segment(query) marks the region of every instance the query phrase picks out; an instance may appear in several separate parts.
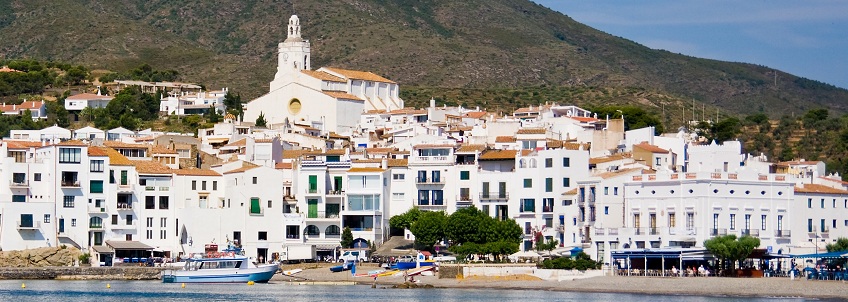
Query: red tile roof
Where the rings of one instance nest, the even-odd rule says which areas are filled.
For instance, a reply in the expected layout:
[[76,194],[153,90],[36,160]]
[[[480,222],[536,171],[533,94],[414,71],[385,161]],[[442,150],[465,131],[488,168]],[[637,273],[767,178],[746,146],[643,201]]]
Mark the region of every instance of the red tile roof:
[[108,154],[103,148],[95,146],[92,146],[87,149],[88,156],[108,156]]
[[327,81],[336,82],[340,82],[345,83],[348,82],[344,79],[340,77],[335,76],[326,72],[321,71],[305,70],[301,70],[301,72],[314,78]]
[[221,176],[221,174],[212,170],[202,169],[190,168],[192,169],[180,169],[172,170],[176,175],[193,176]]
[[55,145],[60,146],[78,146],[80,147],[87,146],[86,144],[81,141],[77,140],[69,140],[61,142]]
[[6,144],[8,149],[25,149],[41,147],[42,143],[41,142],[23,141],[17,141],[8,140],[4,141]]
[[281,162],[275,164],[275,169],[291,169],[293,168],[293,164],[290,162]]
[[504,160],[515,159],[517,155],[518,151],[514,150],[488,150],[482,154],[479,158],[479,160]]
[[497,136],[495,140],[496,143],[512,143],[516,142],[516,139],[514,137],[510,136]]
[[149,174],[171,174],[173,170],[168,167],[157,161],[151,160],[135,160],[130,162],[135,166],[138,173]]
[[646,151],[653,153],[661,153],[665,154],[669,153],[669,151],[661,148],[654,145],[651,145],[646,142],[642,142],[642,143],[634,145],[633,147],[635,148],[639,148]]
[[5,112],[17,112],[21,110],[31,109],[29,110],[39,109],[43,106],[45,106],[44,102],[38,101],[27,101],[20,104],[15,105],[11,104],[6,104],[0,105],[0,111]]
[[545,134],[546,132],[547,131],[543,128],[522,128],[517,131],[517,134]]
[[828,194],[833,194],[848,195],[848,191],[834,188],[822,185],[814,184],[803,184],[800,186],[796,186],[793,190],[797,193],[807,193]]
[[148,149],[149,145],[145,144],[136,144],[126,143],[118,141],[105,141],[103,144],[108,147],[112,148],[129,149]]
[[341,75],[350,79],[354,79],[370,81],[390,83],[396,83],[392,81],[371,72],[350,70],[342,69],[340,68],[324,67],[324,69],[337,73]]
[[334,98],[341,99],[353,100],[358,101],[364,101],[364,100],[356,96],[346,92],[338,91],[322,91],[324,94]]

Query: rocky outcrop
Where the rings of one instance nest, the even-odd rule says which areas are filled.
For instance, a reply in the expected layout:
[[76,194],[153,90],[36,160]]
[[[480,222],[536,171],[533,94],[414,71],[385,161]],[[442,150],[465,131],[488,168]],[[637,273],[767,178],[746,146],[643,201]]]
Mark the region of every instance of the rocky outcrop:
[[134,267],[29,267],[25,268],[19,267],[15,268],[11,267],[0,267],[0,279],[14,279],[18,280],[29,279],[46,279],[69,280],[160,280],[161,272],[168,268]]
[[72,266],[82,253],[80,250],[73,247],[45,247],[43,248],[13,251],[6,251],[0,252],[0,267],[37,267],[60,266]]

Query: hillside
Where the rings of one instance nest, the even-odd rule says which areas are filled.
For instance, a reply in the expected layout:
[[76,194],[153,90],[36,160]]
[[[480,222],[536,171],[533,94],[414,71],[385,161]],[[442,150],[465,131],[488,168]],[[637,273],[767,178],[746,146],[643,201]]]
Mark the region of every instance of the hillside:
[[[275,70],[276,44],[285,38],[285,22],[293,12],[301,17],[304,36],[312,41],[313,66],[333,66],[374,71],[402,84],[411,103],[423,102],[434,94],[425,92],[443,88],[479,90],[533,92],[526,87],[605,87],[617,91],[627,91],[633,88],[688,101],[694,100],[740,114],[764,112],[774,117],[791,113],[801,114],[812,108],[829,108],[835,113],[848,113],[848,90],[780,72],[775,84],[772,68],[747,64],[701,59],[648,48],[628,40],[612,36],[579,23],[565,15],[525,0],[419,0],[345,0],[333,2],[317,1],[224,0],[220,1],[60,0],[0,0],[0,58],[27,57],[64,61],[111,70],[125,70],[146,61],[157,68],[178,70],[186,78],[213,87],[228,86],[250,98],[265,92]],[[457,94],[457,101],[471,106],[482,100]],[[499,95],[498,108],[513,106],[508,95]]]

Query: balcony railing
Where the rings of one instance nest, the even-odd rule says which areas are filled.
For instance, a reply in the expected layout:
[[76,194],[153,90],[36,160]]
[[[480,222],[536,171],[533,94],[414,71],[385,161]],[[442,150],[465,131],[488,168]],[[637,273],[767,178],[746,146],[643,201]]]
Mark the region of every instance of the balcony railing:
[[23,222],[19,220],[18,220],[16,225],[18,230],[33,230],[40,229],[40,221],[31,221]]
[[618,235],[619,233],[619,229],[617,228],[608,228],[608,235]]
[[118,185],[117,187],[117,191],[120,192],[132,192],[133,190],[133,189],[132,185],[127,184],[125,185]]
[[88,209],[88,213],[101,214],[101,213],[105,214],[106,212],[106,207],[104,206],[96,207],[98,206],[89,206]]
[[64,187],[80,187],[80,182],[76,180],[62,180],[61,182],[61,186]]
[[659,229],[655,227],[650,227],[652,228],[648,228],[648,231],[650,235],[659,235]]
[[775,237],[782,238],[789,238],[791,235],[791,231],[789,230],[776,230],[775,233]]
[[117,209],[120,210],[132,210],[133,208],[133,204],[131,203],[117,203]]
[[91,229],[102,229],[103,227],[103,225],[101,224],[90,224],[89,227]]
[[758,237],[759,235],[759,230],[757,229],[743,229],[741,233],[742,235],[743,236],[747,236]]
[[318,190],[316,189],[307,189],[306,192],[308,194],[317,194],[318,192]]
[[481,201],[489,201],[504,200],[504,201],[509,199],[509,194],[506,192],[493,192],[485,193],[486,192],[478,194]]
[[339,218],[339,212],[331,212],[319,211],[311,216],[308,212],[305,218],[310,219],[335,219]]
[[553,212],[553,206],[543,206],[542,208],[542,212],[549,213],[549,212]]
[[326,195],[333,196],[339,196],[343,194],[345,192],[341,190],[327,190]]
[[729,231],[725,228],[717,228],[719,229],[713,228],[715,229],[710,229],[710,236],[714,236],[727,235],[727,231]]
[[594,234],[597,235],[605,235],[605,229],[603,228],[596,228]]
[[12,188],[24,188],[29,186],[28,182],[24,180],[18,181],[13,180],[11,181],[9,186]]
[[468,195],[458,195],[456,199],[457,203],[471,203],[472,201],[471,197]]
[[419,184],[443,184],[444,182],[444,178],[442,177],[437,178],[417,177],[416,179],[416,183]]

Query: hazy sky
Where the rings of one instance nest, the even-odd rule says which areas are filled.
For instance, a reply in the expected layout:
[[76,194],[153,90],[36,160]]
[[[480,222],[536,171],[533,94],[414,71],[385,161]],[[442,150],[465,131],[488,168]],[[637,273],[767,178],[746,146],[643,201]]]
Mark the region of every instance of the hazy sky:
[[631,40],[649,47],[699,57],[763,65],[848,89],[848,1],[840,0],[643,0],[636,1],[592,0],[532,0],[542,5],[561,12],[577,21],[605,32]]

